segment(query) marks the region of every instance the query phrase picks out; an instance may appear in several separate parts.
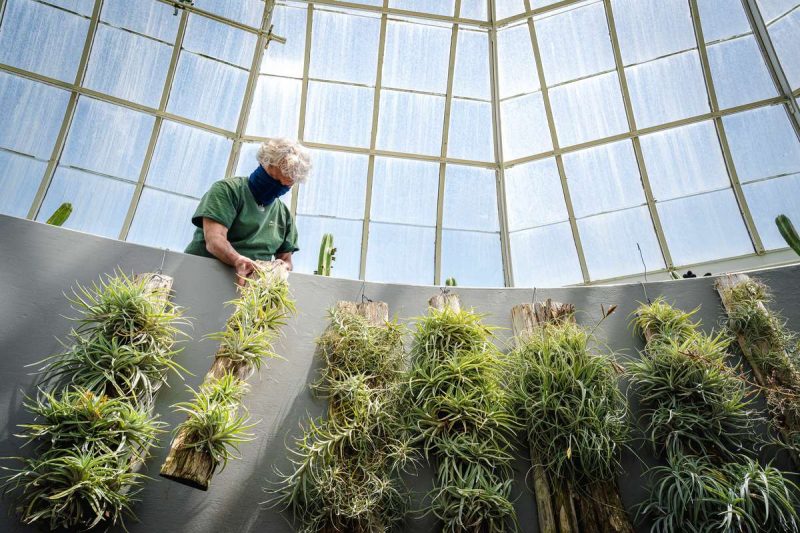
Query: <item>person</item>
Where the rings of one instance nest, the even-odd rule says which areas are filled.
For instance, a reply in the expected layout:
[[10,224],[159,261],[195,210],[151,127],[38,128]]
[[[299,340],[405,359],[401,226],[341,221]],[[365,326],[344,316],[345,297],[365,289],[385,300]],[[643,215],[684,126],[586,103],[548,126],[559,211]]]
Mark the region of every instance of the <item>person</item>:
[[255,261],[275,259],[283,262],[292,270],[292,254],[298,251],[296,226],[288,207],[278,198],[288,192],[294,184],[306,181],[311,169],[310,152],[296,141],[284,138],[273,138],[261,144],[257,153],[258,167],[247,177],[235,177],[215,182],[202,198],[192,217],[192,222],[196,227],[192,240],[185,249],[185,253],[208,257],[214,257],[234,268],[239,285],[256,269]]

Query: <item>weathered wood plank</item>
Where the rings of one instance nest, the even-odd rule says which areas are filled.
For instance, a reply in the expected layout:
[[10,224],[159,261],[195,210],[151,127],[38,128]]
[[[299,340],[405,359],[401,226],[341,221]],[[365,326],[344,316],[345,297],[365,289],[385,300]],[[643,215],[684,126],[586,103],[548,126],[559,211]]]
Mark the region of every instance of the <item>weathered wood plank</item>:
[[429,299],[429,306],[440,311],[447,309],[457,312],[461,311],[460,299],[457,294],[448,292],[443,292]]

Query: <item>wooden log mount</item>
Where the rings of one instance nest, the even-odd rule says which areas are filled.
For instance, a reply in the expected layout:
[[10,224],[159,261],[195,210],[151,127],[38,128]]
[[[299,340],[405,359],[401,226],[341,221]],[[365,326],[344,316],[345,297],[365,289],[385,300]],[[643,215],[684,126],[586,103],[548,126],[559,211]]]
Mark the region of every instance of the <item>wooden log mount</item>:
[[[769,375],[759,362],[759,358],[776,351],[768,339],[749,340],[742,334],[736,331],[736,339],[743,356],[752,370],[756,382],[768,392],[767,399],[773,415],[782,416],[783,420],[776,420],[776,426],[787,441],[793,433],[800,432],[800,420],[792,413],[773,412],[780,407],[775,403],[780,401],[781,390],[785,390],[793,394],[800,394],[800,375],[793,371],[790,376],[774,373]],[[726,274],[716,280],[715,287],[722,301],[725,311],[729,316],[734,310],[734,303],[730,298],[729,290],[738,285],[750,280],[749,276],[742,274]],[[791,452],[791,457],[796,466],[800,466],[800,455],[796,452]],[[759,301],[758,309],[765,314],[769,314],[767,308]]]
[[[623,505],[616,481],[596,483],[587,488],[586,492],[581,493],[562,480],[551,479],[544,470],[542,461],[537,451],[530,449],[533,468],[534,489],[540,533],[633,533],[633,527]],[[518,342],[530,336],[536,329],[548,323],[557,323],[574,320],[574,305],[555,302],[549,299],[544,302],[517,305],[512,308],[512,321],[515,338]]]
[[[191,436],[185,430],[179,430],[172,440],[169,451],[160,472],[160,476],[196,489],[206,491],[217,467],[216,463],[209,453],[192,446]],[[239,379],[245,380],[252,375],[253,369],[244,362],[232,360],[227,357],[220,357],[218,351],[213,363],[203,382],[208,383],[215,381],[227,373],[231,373]],[[256,261],[257,265],[266,275],[261,282],[269,284],[285,282],[288,278],[288,270],[283,262],[273,261]]]
[[445,291],[442,291],[441,293],[430,298],[429,303],[429,307],[441,311],[448,309],[457,313],[461,311],[460,299],[457,294]]

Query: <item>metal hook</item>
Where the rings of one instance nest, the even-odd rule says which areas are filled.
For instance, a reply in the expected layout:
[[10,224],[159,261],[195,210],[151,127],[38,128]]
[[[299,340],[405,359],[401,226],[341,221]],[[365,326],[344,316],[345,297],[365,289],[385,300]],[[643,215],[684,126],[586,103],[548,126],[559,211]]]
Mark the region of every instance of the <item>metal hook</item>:
[[365,293],[365,289],[366,281],[363,281],[361,286],[360,295],[360,299],[362,304],[366,302],[372,302],[374,301],[367,297]]

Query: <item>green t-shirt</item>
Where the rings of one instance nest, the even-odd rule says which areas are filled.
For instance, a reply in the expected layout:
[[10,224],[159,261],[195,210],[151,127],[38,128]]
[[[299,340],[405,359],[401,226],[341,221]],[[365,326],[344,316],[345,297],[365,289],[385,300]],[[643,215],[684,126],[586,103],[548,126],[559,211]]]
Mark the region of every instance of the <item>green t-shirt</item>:
[[247,184],[248,177],[235,177],[215,182],[201,200],[192,218],[192,223],[197,227],[192,240],[186,248],[185,253],[209,257],[213,256],[207,251],[202,226],[202,219],[207,218],[217,221],[228,228],[228,240],[238,253],[253,260],[269,260],[277,253],[294,252],[300,250],[297,246],[297,231],[289,209],[283,202],[277,199],[268,206],[262,207],[258,205]]

